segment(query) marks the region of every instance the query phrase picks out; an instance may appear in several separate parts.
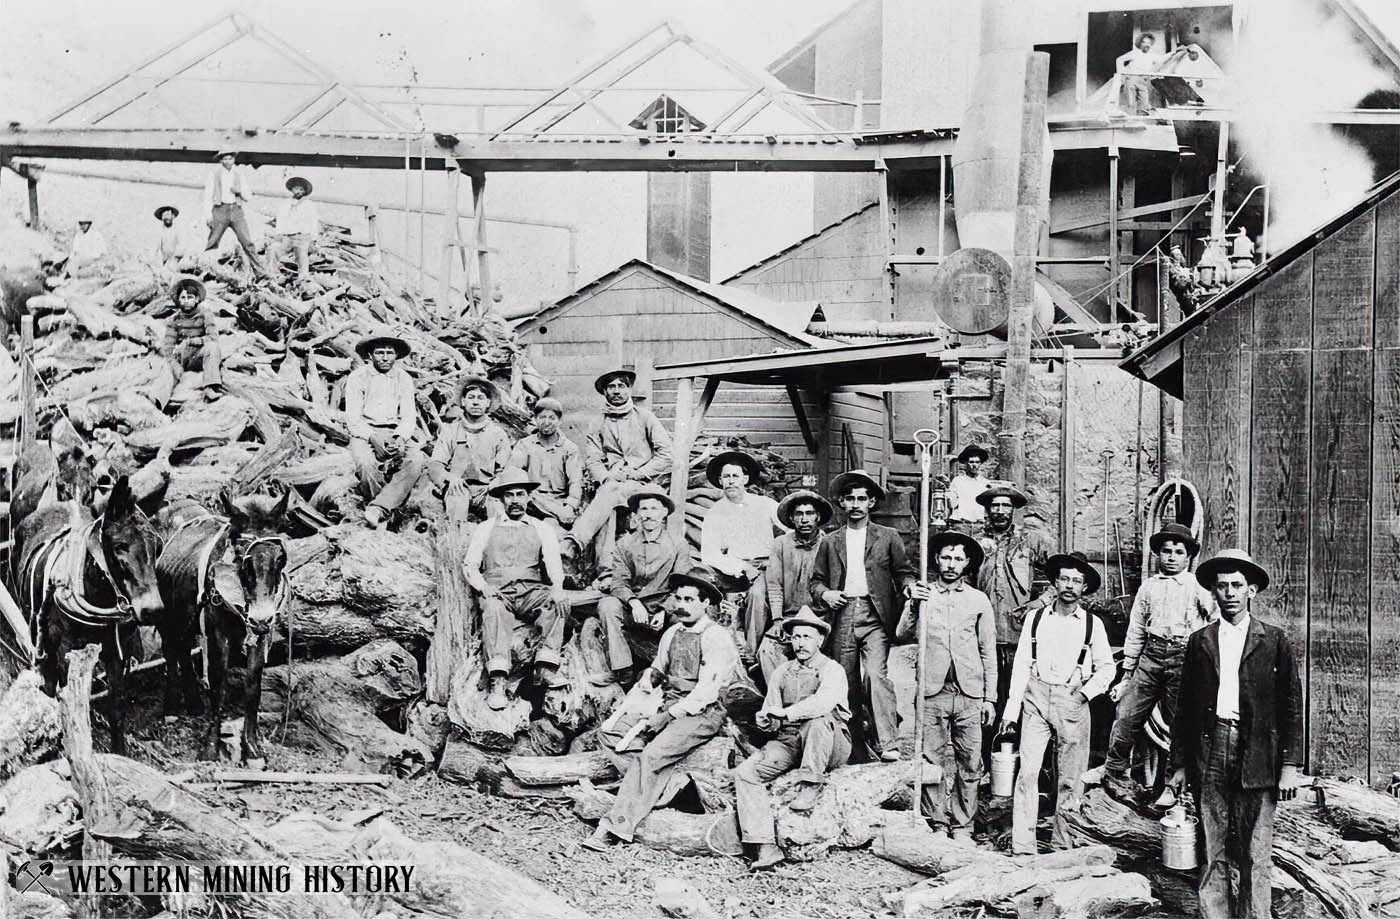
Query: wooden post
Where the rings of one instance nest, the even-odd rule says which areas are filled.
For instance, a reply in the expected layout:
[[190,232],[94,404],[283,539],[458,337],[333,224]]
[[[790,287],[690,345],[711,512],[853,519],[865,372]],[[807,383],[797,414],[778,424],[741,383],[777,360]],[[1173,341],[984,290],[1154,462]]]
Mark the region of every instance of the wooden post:
[[1045,193],[1043,176],[1045,113],[1048,84],[1049,56],[1042,52],[1032,52],[1027,58],[1015,219],[1015,229],[1007,338],[1008,344],[1003,402],[999,477],[1018,483],[1025,482],[1025,439],[1031,356],[1031,345],[1036,283],[1036,268],[1042,209]]
[[578,277],[579,273],[578,260],[578,242],[579,232],[577,227],[571,225],[568,229],[568,241],[566,273],[569,293],[578,289]]
[[459,168],[454,158],[445,158],[445,170],[447,194],[447,204],[443,232],[443,238],[439,280],[440,286],[438,313],[441,318],[451,318],[452,262],[455,250],[460,243],[458,236],[459,230],[459,217],[458,188]]
[[1109,149],[1109,199],[1108,203],[1109,217],[1109,267],[1111,283],[1109,289],[1109,321],[1113,324],[1117,324],[1117,319],[1120,261],[1119,210],[1120,181],[1119,176],[1119,148],[1114,143]]
[[475,216],[475,244],[478,262],[478,275],[481,291],[480,312],[484,314],[491,309],[493,292],[488,250],[486,213],[484,206],[484,196],[486,181],[486,173],[471,174],[474,218]]
[[1076,440],[1073,377],[1073,370],[1075,365],[1074,346],[1066,345],[1063,349],[1063,372],[1061,399],[1061,440],[1060,473],[1059,542],[1062,551],[1073,551],[1075,494],[1076,485],[1075,444]]
[[688,484],[691,447],[695,436],[692,419],[694,379],[689,377],[678,378],[675,408],[672,468],[670,486],[670,495],[675,508],[669,519],[670,528],[673,536],[681,540],[685,540],[685,509]]
[[945,244],[946,228],[947,166],[948,156],[939,156],[939,193],[938,216],[938,254],[940,258],[947,254]]
[[1215,180],[1215,186],[1213,194],[1210,237],[1212,242],[1223,241],[1225,220],[1224,211],[1225,192],[1228,179],[1229,122],[1222,120],[1219,124],[1219,134]]
[[26,181],[29,213],[29,224],[31,229],[38,231],[42,229],[40,214],[38,192],[39,172],[40,168],[32,164],[28,164],[23,167],[22,173]]
[[888,314],[890,318],[896,317],[894,273],[890,261],[894,248],[893,230],[888,183],[888,171],[882,158],[877,160],[876,171],[880,221],[880,238],[883,250],[885,268],[884,278],[889,299]]
[[35,445],[37,430],[37,386],[36,373],[33,361],[35,347],[34,340],[35,323],[33,315],[27,314],[21,317],[20,324],[21,341],[20,349],[21,393],[21,452]]
[[[70,767],[73,785],[87,827],[97,826],[114,816],[110,790],[93,748],[90,715],[90,701],[93,673],[100,651],[99,645],[90,644],[68,654],[68,681],[60,695],[60,717],[63,729],[64,753]],[[111,859],[111,847],[85,831],[83,835],[82,858],[87,863],[104,863]],[[82,919],[98,919],[102,914],[100,897],[93,895],[78,900],[78,916]]]

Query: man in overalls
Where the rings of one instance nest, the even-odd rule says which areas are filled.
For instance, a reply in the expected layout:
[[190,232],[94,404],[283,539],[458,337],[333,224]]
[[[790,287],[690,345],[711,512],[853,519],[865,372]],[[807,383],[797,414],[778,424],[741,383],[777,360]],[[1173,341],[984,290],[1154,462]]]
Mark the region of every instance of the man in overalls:
[[830,625],[805,606],[783,620],[782,627],[787,634],[794,658],[781,663],[769,682],[765,701],[755,717],[758,728],[773,732],[773,738],[734,770],[738,815],[742,842],[758,847],[751,867],[756,871],[776,865],[786,857],[777,843],[772,801],[766,784],[795,768],[803,787],[789,807],[798,812],[812,810],[827,772],[847,762],[851,746],[849,726],[848,685],[844,667],[820,652],[821,645],[830,631]]
[[1116,668],[1103,624],[1079,603],[1082,596],[1096,592],[1101,578],[1081,553],[1053,555],[1044,566],[1057,595],[1052,607],[1038,611],[1022,630],[1015,657],[1010,689],[1000,733],[1006,733],[1020,720],[1020,764],[1013,797],[1012,842],[1014,854],[1037,854],[1036,831],[1039,804],[1038,781],[1045,752],[1053,736],[1057,749],[1058,790],[1052,842],[1056,849],[1073,847],[1063,813],[1078,806],[1083,792],[1083,774],[1088,762],[1091,723],[1089,701],[1105,691],[1114,678]]

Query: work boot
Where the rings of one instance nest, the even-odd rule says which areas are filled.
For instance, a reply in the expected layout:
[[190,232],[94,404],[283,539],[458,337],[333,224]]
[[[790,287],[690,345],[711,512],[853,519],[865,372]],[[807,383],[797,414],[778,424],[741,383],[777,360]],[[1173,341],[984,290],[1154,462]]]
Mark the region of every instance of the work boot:
[[589,837],[580,842],[581,846],[594,851],[603,852],[615,845],[618,840],[601,823]]
[[969,826],[953,828],[950,835],[954,841],[972,842],[973,838],[973,828]]
[[1153,808],[1159,808],[1164,810],[1169,809],[1176,805],[1177,801],[1177,797],[1172,786],[1168,785],[1163,788],[1162,794],[1153,802]]
[[506,689],[507,685],[507,676],[500,674],[491,675],[489,691],[486,702],[489,708],[498,711],[505,709],[509,703]]
[[785,856],[781,848],[774,844],[759,844],[756,855],[750,867],[754,871],[769,869],[784,861]]
[[384,509],[377,505],[371,504],[364,510],[364,518],[367,525],[372,528],[377,529],[381,528],[384,524],[386,515]]
[[534,669],[534,681],[537,685],[553,689],[568,687],[569,681],[561,674],[557,665],[552,663],[537,662]]
[[810,812],[815,806],[820,794],[821,786],[811,782],[804,782],[795,798],[790,802],[789,806],[792,811],[802,813]]
[[1141,795],[1140,786],[1127,775],[1115,773],[1105,773],[1103,780],[1103,789],[1111,797],[1129,806],[1136,806]]
[[902,754],[896,747],[880,752],[880,759],[884,762],[891,763],[900,761]]

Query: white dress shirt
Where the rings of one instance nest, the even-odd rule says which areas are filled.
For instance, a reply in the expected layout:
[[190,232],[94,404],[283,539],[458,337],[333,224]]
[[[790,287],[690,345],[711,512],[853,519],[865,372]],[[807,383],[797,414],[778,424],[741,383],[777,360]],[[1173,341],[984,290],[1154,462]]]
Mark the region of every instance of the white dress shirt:
[[319,234],[320,230],[319,212],[316,203],[306,197],[299,199],[286,199],[281,203],[276,217],[275,232],[280,235],[292,235],[305,234],[314,236]]
[[70,259],[76,263],[86,263],[98,260],[107,255],[108,247],[104,236],[96,228],[91,228],[86,232],[79,231],[73,238],[70,255]]
[[846,567],[845,582],[841,592],[848,598],[870,596],[864,559],[868,526],[857,529],[847,526],[845,530],[846,558]]
[[1067,615],[1056,612],[1054,607],[1047,608],[1041,616],[1039,630],[1033,635],[1036,641],[1035,662],[1032,666],[1032,645],[1034,614],[1028,617],[1022,629],[1014,661],[1004,720],[1016,721],[1019,717],[1027,686],[1032,675],[1049,684],[1061,686],[1077,686],[1087,699],[1092,699],[1106,690],[1116,674],[1116,666],[1103,624],[1096,618],[1092,626],[1087,673],[1079,665],[1084,643],[1085,616],[1090,614],[1077,604],[1074,611]]
[[1222,615],[1219,621],[1219,682],[1216,706],[1216,718],[1232,720],[1239,718],[1239,672],[1245,640],[1250,623],[1250,618],[1247,613],[1236,625],[1232,625]]
[[784,529],[776,519],[777,502],[765,495],[746,493],[737,504],[726,497],[718,501],[707,510],[702,520],[700,536],[700,555],[703,563],[731,575],[737,575],[742,569],[742,563],[767,559],[773,543],[775,528],[780,532]]
[[984,476],[973,477],[960,473],[952,478],[949,484],[948,492],[950,500],[950,519],[977,522],[985,520],[985,508],[976,501],[977,497],[990,486],[990,481]]

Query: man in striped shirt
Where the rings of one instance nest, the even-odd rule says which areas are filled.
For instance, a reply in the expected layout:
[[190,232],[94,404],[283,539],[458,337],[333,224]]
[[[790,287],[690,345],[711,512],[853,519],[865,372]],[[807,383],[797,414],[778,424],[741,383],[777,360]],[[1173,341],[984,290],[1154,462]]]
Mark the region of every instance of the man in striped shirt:
[[182,278],[171,288],[171,297],[176,307],[175,313],[168,321],[163,349],[163,353],[170,364],[177,384],[185,371],[198,371],[202,373],[202,386],[207,390],[217,390],[222,384],[220,365],[221,358],[216,329],[208,312],[202,305],[206,294],[204,285],[195,278]]

